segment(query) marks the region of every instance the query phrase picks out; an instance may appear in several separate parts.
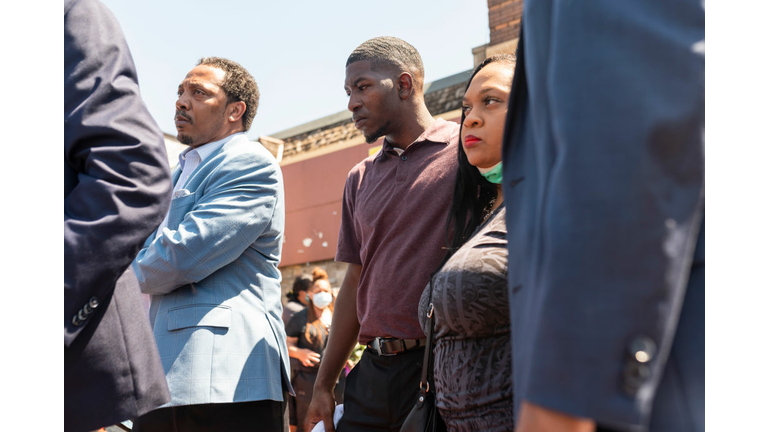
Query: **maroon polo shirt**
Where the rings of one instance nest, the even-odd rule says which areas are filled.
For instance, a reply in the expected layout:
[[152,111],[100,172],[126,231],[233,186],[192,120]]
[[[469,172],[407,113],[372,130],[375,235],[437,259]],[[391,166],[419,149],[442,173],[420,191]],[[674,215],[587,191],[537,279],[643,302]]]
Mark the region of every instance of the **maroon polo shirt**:
[[376,337],[393,337],[407,339],[416,339],[425,337],[418,320],[418,305],[421,294],[428,283],[429,275],[436,270],[446,251],[445,229],[457,171],[457,153],[459,137],[459,124],[439,119],[399,156],[385,138],[381,151],[363,160],[350,171],[346,180],[336,261],[363,265],[357,292],[357,312],[360,325],[359,342],[364,344]]

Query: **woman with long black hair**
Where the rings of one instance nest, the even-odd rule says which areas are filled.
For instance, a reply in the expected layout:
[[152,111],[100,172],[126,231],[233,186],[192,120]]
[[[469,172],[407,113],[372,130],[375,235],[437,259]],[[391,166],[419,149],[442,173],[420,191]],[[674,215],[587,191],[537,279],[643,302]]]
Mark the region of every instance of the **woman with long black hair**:
[[429,311],[434,312],[434,373],[436,404],[449,431],[513,431],[510,325],[507,288],[507,254],[504,198],[501,187],[501,149],[515,60],[512,55],[497,55],[484,60],[475,70],[468,84],[463,101],[461,127],[461,144],[458,148],[459,171],[448,223],[455,233],[446,258],[421,297],[419,314],[423,329],[427,332]]

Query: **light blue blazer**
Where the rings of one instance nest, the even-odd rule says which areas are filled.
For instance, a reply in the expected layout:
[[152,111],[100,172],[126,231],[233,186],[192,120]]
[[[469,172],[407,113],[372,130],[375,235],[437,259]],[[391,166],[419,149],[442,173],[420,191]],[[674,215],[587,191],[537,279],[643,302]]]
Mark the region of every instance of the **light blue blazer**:
[[[236,135],[202,162],[190,176],[183,189],[173,194],[167,226],[157,238],[155,232],[148,238],[133,264],[142,292],[152,295],[150,317],[172,399],[166,406],[268,400],[283,401],[283,390],[293,393],[288,379],[289,361],[283,324],[281,320],[281,274],[278,269],[284,230],[284,195],[281,171],[274,157],[259,143],[250,142],[245,135]],[[173,173],[174,184],[179,180],[180,170],[177,166]]]

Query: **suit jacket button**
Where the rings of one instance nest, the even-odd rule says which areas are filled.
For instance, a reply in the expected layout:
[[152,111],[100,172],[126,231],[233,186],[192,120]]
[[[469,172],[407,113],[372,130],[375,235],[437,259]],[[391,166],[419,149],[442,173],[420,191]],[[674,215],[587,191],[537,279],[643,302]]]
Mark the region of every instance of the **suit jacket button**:
[[656,351],[656,347],[654,342],[650,337],[642,336],[634,339],[629,345],[628,349],[630,357],[639,363],[643,364],[647,364],[654,358]]
[[75,315],[72,320],[72,324],[75,326],[78,326],[82,325],[83,321],[78,318],[78,315]]
[[631,362],[626,365],[623,380],[623,388],[626,394],[630,396],[634,396],[640,387],[650,376],[650,369],[648,365],[635,362]]
[[96,309],[99,305],[99,301],[97,297],[92,297],[89,301],[88,303],[91,308]]
[[81,309],[78,313],[77,316],[81,321],[87,320],[88,314],[86,314],[84,310]]
[[632,340],[627,348],[627,358],[623,376],[622,385],[624,392],[630,396],[634,397],[641,385],[650,378],[651,372],[649,364],[654,357],[656,352],[656,346],[652,339],[646,336],[641,336]]

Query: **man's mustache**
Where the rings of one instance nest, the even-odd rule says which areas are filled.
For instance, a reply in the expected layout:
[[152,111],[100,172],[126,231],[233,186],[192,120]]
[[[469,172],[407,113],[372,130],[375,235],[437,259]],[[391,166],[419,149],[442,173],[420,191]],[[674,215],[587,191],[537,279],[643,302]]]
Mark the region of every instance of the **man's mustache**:
[[190,122],[190,124],[192,124],[192,120],[190,116],[183,110],[177,110],[175,114],[175,118],[174,120],[179,117],[181,117]]

